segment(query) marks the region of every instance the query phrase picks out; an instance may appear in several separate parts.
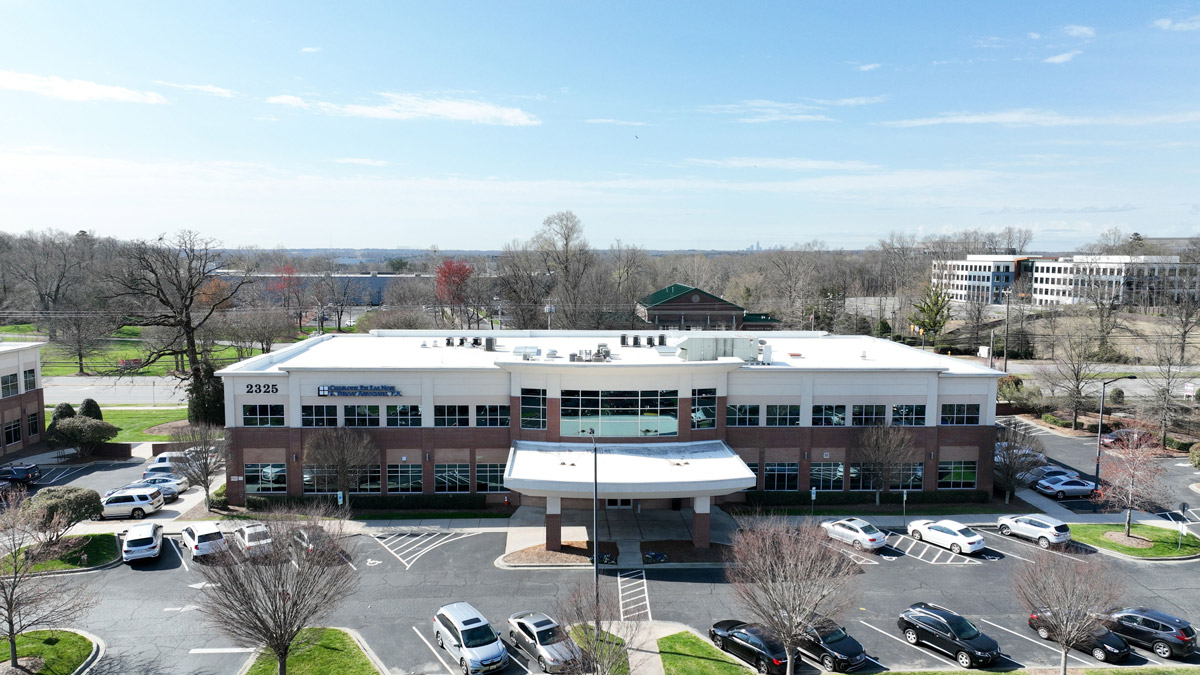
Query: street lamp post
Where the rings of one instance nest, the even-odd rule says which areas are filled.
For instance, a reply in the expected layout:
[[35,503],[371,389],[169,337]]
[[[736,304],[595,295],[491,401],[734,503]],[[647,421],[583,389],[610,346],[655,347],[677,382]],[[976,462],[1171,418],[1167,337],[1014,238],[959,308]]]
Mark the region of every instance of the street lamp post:
[[598,641],[600,630],[600,607],[599,574],[598,497],[598,448],[596,442],[594,427],[587,430],[591,437],[593,448],[593,522],[592,539],[594,578],[595,610],[595,619],[593,640]]
[[1120,380],[1136,380],[1138,376],[1132,375],[1129,375],[1108,380],[1102,383],[1102,391],[1100,400],[1099,417],[1096,446],[1096,456],[1094,477],[1097,489],[1100,487],[1100,463],[1102,446],[1103,426],[1103,417],[1106,389],[1107,385]]

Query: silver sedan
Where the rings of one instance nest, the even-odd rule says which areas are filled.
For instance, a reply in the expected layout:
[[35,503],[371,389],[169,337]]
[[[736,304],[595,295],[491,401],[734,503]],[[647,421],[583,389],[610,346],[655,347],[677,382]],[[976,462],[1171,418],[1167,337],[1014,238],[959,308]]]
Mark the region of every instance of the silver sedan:
[[867,521],[857,518],[848,518],[839,520],[829,520],[821,522],[821,527],[830,538],[850,544],[857,550],[865,550],[876,551],[886,545],[886,534],[876,528]]
[[1035,490],[1046,495],[1051,495],[1058,499],[1063,499],[1067,497],[1090,497],[1096,490],[1096,484],[1077,477],[1060,476],[1041,480],[1035,486]]
[[525,611],[512,614],[508,620],[508,634],[511,643],[529,656],[531,660],[535,659],[542,671],[556,673],[571,670],[580,664],[581,653],[578,647],[560,626],[552,619],[540,612]]

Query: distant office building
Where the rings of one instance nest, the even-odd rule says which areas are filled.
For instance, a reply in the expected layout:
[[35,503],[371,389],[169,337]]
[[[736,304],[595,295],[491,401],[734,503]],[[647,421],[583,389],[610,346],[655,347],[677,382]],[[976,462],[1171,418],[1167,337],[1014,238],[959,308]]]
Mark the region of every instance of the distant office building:
[[0,346],[0,450],[6,455],[38,442],[43,438],[44,397],[41,386],[40,363],[40,348],[46,343],[20,342],[2,342]]
[[1132,306],[1153,307],[1176,302],[1187,295],[1196,299],[1200,284],[1200,265],[1181,263],[1178,256],[1075,256],[1048,260],[1036,260],[1032,266],[1032,305],[1067,305],[1088,302],[1091,298],[1100,297],[1117,304]]
[[743,308],[705,291],[685,284],[673,284],[644,297],[637,302],[636,313],[641,319],[656,328],[683,330],[776,330],[781,322],[769,314],[748,312]]
[[935,260],[932,264],[932,284],[946,291],[952,299],[960,302],[983,301],[989,304],[1002,304],[1004,291],[1014,285],[1018,280],[1031,272],[1033,263],[1040,259],[1035,256],[1011,255],[969,255],[960,260]]

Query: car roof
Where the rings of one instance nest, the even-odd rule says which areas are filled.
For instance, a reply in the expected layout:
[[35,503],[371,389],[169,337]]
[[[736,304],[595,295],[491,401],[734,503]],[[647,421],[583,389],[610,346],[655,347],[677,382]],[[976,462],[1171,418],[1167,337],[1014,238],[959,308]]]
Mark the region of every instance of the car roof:
[[[464,626],[486,624],[487,622],[480,612],[467,602],[460,601],[442,606],[437,612],[446,616],[457,624]],[[479,621],[471,621],[476,618]]]
[[839,522],[844,522],[858,527],[862,527],[870,524],[869,522],[864,520],[860,518],[852,518],[841,519],[843,520]]
[[1011,516],[1009,517],[1026,517],[1033,518],[1046,523],[1052,526],[1063,525],[1068,524],[1063,521],[1042,513],[1035,513],[1031,514],[1026,514]]
[[1185,620],[1165,613],[1158,610],[1142,607],[1128,608],[1118,610],[1118,612],[1129,613],[1133,613],[1165,623],[1178,626],[1191,625]]
[[133,495],[154,493],[158,491],[157,487],[149,486],[145,487],[121,488],[109,496],[123,495]]
[[923,613],[935,616],[944,619],[959,615],[951,610],[931,603],[921,602],[917,602],[910,606],[906,611],[912,611],[918,613]]
[[202,534],[206,534],[215,532],[224,534],[223,533],[214,521],[200,521],[190,525],[190,526],[197,535]]
[[158,523],[141,523],[129,528],[126,532],[126,539],[152,535],[155,529],[161,527]]
[[940,525],[952,529],[956,530],[968,527],[961,522],[948,519],[942,519],[931,524],[936,525]]
[[544,628],[550,625],[558,625],[552,619],[545,614],[540,612],[529,612],[518,618],[529,623],[538,628]]

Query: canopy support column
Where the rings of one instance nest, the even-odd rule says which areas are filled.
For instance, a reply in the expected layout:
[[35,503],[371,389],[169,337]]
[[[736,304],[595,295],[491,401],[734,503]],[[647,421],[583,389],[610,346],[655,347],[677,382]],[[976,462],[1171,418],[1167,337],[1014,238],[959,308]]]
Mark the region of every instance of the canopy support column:
[[551,551],[561,551],[561,530],[562,526],[561,503],[561,497],[546,497],[546,504],[545,525],[546,545],[546,550]]
[[692,535],[693,543],[696,548],[706,549],[710,547],[710,510],[711,496],[698,496],[693,498],[694,502],[692,524]]

